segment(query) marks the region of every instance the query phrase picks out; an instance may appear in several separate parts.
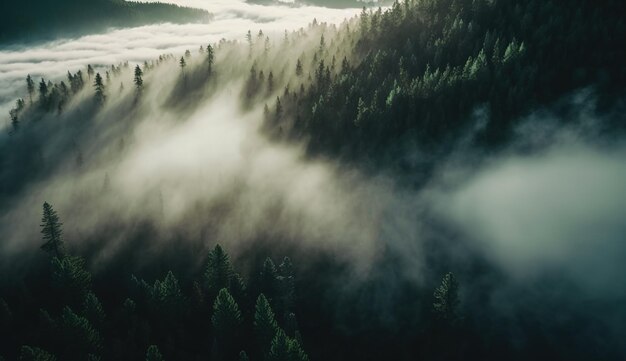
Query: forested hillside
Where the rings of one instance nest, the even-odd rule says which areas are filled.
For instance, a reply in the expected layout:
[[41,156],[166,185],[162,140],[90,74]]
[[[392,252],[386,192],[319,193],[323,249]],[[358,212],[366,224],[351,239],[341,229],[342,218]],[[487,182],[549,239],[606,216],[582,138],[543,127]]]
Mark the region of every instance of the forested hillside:
[[[482,144],[496,145],[506,141],[518,118],[539,107],[548,105],[576,89],[593,86],[607,106],[623,96],[626,73],[623,63],[626,53],[623,47],[615,46],[614,39],[626,36],[626,26],[618,14],[626,10],[623,3],[611,1],[600,4],[587,1],[562,3],[557,1],[436,1],[396,2],[390,11],[363,12],[354,31],[359,35],[335,44],[321,44],[318,52],[314,53],[310,71],[311,85],[302,96],[283,99],[282,106],[286,110],[274,126],[287,131],[282,136],[309,139],[308,146],[313,153],[329,153],[337,156],[411,168],[411,156],[417,152],[439,152],[474,127],[472,112],[478,109],[485,111],[486,124],[479,137]],[[343,56],[334,53],[351,49],[348,56],[352,63],[342,63]]]
[[[13,360],[265,360],[269,361],[340,360],[619,360],[625,358],[623,294],[611,298],[587,290],[552,267],[546,275],[524,284],[467,243],[465,234],[442,219],[419,192],[436,178],[447,157],[462,144],[464,153],[496,154],[514,139],[518,126],[534,112],[548,112],[564,126],[578,110],[568,99],[583,89],[593,94],[594,102],[587,114],[598,116],[597,131],[606,140],[624,135],[625,48],[619,42],[626,37],[626,3],[616,0],[405,0],[385,9],[368,10],[340,25],[313,22],[308,28],[271,37],[259,30],[242,30],[241,39],[203,45],[182,54],[166,54],[142,64],[96,64],[68,70],[67,79],[27,78],[0,143],[0,234],[6,241],[0,275],[0,360]],[[354,183],[326,180],[336,173]],[[389,203],[394,211],[379,207]]]
[[183,7],[171,4],[155,3],[130,2],[123,0],[92,0],[88,1],[74,0],[51,1],[45,0],[25,0],[23,1],[5,1],[0,6],[0,44],[14,44],[29,40],[50,40],[58,36],[74,36],[102,31],[109,27],[126,27],[165,22],[177,23],[198,22],[207,22],[210,18],[209,13],[203,10]]

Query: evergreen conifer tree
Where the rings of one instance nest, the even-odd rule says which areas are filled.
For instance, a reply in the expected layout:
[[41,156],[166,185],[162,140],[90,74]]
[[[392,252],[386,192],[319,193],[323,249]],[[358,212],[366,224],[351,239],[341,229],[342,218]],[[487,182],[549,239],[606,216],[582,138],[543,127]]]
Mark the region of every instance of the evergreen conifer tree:
[[220,245],[218,244],[209,254],[207,258],[207,263],[204,275],[204,283],[210,297],[215,297],[219,290],[229,287],[233,272],[228,255],[224,251]]
[[54,355],[43,350],[37,347],[34,347],[25,345],[21,347],[20,352],[19,361],[55,361],[58,359]]
[[102,77],[101,77],[100,73],[97,73],[95,77],[94,85],[95,91],[95,98],[98,103],[102,104],[105,100],[105,88]]
[[223,288],[219,293],[215,301],[213,309],[213,315],[211,319],[214,329],[218,353],[222,359],[232,359],[237,355],[238,349],[239,329],[242,322],[242,316],[239,307],[226,288]]
[[35,86],[34,82],[29,74],[26,79],[27,87],[27,89],[29,96],[31,106],[33,102],[32,96],[34,92],[35,88]]
[[260,294],[256,302],[254,320],[254,328],[259,348],[265,355],[269,350],[273,339],[278,331],[278,325],[275,319],[274,313],[266,297],[262,294]]
[[208,72],[210,75],[213,71],[213,67],[215,60],[215,53],[214,49],[212,45],[208,45],[207,48],[207,56]]
[[454,323],[458,317],[457,310],[459,302],[458,293],[458,283],[453,273],[449,272],[444,276],[440,285],[435,289],[434,294],[435,300],[433,304],[434,311],[435,311],[439,318],[449,323]]
[[164,361],[164,359],[156,345],[152,345],[150,346],[149,346],[146,352],[146,361]]
[[57,213],[49,203],[44,202],[41,228],[41,232],[45,243],[40,248],[55,257],[60,258],[64,257],[64,244],[62,238],[62,223],[60,223]]

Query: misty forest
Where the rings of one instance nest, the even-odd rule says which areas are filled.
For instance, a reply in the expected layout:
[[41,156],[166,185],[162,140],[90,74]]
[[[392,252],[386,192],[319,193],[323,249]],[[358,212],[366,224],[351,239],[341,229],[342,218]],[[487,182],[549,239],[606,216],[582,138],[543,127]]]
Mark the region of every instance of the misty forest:
[[201,360],[224,361],[462,360],[625,360],[626,354],[626,3],[618,0],[503,0],[299,1],[187,0],[142,3],[117,0],[28,1],[3,3],[0,33],[0,252],[0,360]]

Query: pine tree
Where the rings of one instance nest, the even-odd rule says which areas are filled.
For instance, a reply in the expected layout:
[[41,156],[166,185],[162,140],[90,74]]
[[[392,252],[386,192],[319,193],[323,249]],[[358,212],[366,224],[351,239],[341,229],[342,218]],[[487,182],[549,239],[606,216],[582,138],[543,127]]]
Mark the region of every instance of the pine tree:
[[41,228],[41,232],[45,243],[40,248],[53,256],[59,258],[63,258],[64,254],[64,244],[62,238],[62,223],[60,223],[57,213],[49,203],[44,202],[43,207],[43,212]]
[[177,279],[171,271],[168,271],[166,276],[162,281],[156,280],[151,291],[151,297],[153,302],[157,309],[163,312],[171,319],[179,317],[182,312],[184,305],[184,298]]
[[296,71],[295,69],[296,76],[301,77],[303,74],[303,68],[302,63],[300,59],[298,59],[296,65]]
[[146,361],[164,361],[164,359],[156,345],[152,345],[150,346],[149,346],[146,352]]
[[79,306],[85,299],[91,287],[91,275],[86,268],[84,258],[72,256],[67,256],[62,258],[53,257],[52,262],[52,280],[55,287],[61,291],[57,296],[62,299],[68,304]]
[[267,358],[268,361],[291,361],[290,356],[290,340],[283,331],[279,329],[272,341],[270,347],[270,351]]
[[285,331],[279,329],[276,335],[272,341],[270,351],[267,359],[270,361],[308,361],[308,357],[297,340],[289,338],[284,332]]
[[277,304],[277,312],[279,312],[279,317],[285,317],[293,311],[293,307],[295,300],[295,280],[292,263],[289,257],[285,257],[279,267],[279,296]]
[[435,289],[434,294],[435,300],[433,304],[434,311],[435,311],[439,318],[449,323],[454,323],[458,317],[457,310],[459,302],[458,293],[458,283],[453,273],[449,272],[444,276],[440,285]]
[[260,275],[260,291],[273,302],[278,290],[278,276],[276,268],[274,263],[269,257],[264,261]]
[[54,355],[47,352],[39,348],[25,345],[21,347],[19,361],[55,361],[58,359]]
[[97,73],[95,77],[94,85],[95,91],[95,98],[98,103],[102,104],[105,100],[105,87],[103,83],[103,80],[100,74],[101,73]]
[[213,315],[211,319],[214,328],[218,352],[222,359],[232,359],[237,353],[238,349],[238,335],[242,320],[241,312],[237,304],[226,288],[222,288],[219,293],[214,304],[213,311]]
[[11,129],[11,134],[15,134],[17,131],[19,127],[19,123],[18,114],[19,112],[17,108],[12,108],[9,112],[11,121],[12,131]]
[[213,66],[215,61],[215,55],[214,48],[210,45],[208,45],[207,48],[207,55],[208,73],[211,74],[213,70]]
[[101,328],[104,323],[105,318],[105,314],[101,303],[97,296],[92,292],[88,292],[83,303],[83,311],[82,315],[91,323],[98,328]]
[[265,354],[270,350],[271,343],[279,329],[277,322],[276,322],[274,313],[266,297],[262,294],[260,294],[256,302],[254,320],[254,326],[259,348]]
[[245,36],[248,44],[249,50],[249,58],[252,54],[252,50],[253,46],[252,39],[252,34],[250,30],[249,29]]
[[276,100],[275,113],[275,122],[277,122],[277,123],[281,120],[283,112],[283,107],[279,96]]
[[179,65],[184,76],[184,69],[186,66],[187,65],[185,60],[184,57],[181,56],[180,60],[179,61]]
[[267,37],[265,38],[264,49],[264,53],[266,56],[269,52],[271,48],[271,45],[269,37]]
[[47,84],[43,78],[42,78],[39,84],[39,90],[40,98],[39,98],[42,103],[45,103],[48,93],[48,88]]
[[30,101],[31,106],[33,102],[32,96],[34,92],[35,88],[35,86],[34,82],[29,74],[26,79],[27,86],[27,90],[29,95]]
[[228,255],[224,251],[220,245],[218,244],[209,254],[207,258],[207,263],[204,275],[204,281],[205,287],[208,292],[209,297],[215,297],[219,290],[229,287],[233,272]]
[[272,71],[269,72],[268,78],[267,93],[270,94],[274,91],[274,76]]
[[88,81],[92,81],[91,80],[92,75],[93,77],[94,71],[93,67],[89,64],[87,66]]
[[100,335],[85,317],[80,316],[73,312],[70,307],[64,307],[61,318],[61,325],[62,337],[67,348],[66,349],[67,354],[73,358],[80,358],[80,354],[86,356],[90,353],[98,353],[101,349],[101,339]]
[[134,72],[134,83],[138,94],[143,90],[143,82],[142,75],[143,77],[143,72],[139,66],[140,65],[136,65]]

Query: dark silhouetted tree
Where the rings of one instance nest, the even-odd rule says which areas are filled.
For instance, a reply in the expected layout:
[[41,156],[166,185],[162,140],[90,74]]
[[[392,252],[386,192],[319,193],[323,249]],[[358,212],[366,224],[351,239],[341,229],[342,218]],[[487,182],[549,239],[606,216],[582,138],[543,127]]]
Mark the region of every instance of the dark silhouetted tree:
[[34,82],[29,74],[26,79],[27,86],[27,90],[29,95],[30,103],[32,106],[33,101],[32,97],[35,90],[35,86]]
[[96,295],[92,292],[88,292],[83,303],[83,311],[82,315],[92,324],[97,328],[101,329],[104,323],[105,319],[105,314],[102,305]]
[[143,82],[142,75],[143,77],[143,72],[139,66],[137,64],[134,70],[134,79],[133,79],[137,93],[141,93],[143,89]]
[[278,277],[279,295],[276,303],[276,311],[281,319],[283,319],[293,311],[295,300],[295,279],[292,262],[289,257],[285,257],[280,265],[278,269]]
[[257,339],[259,349],[261,350],[264,355],[268,353],[271,343],[279,329],[274,313],[266,297],[262,294],[258,297],[255,308],[254,323],[254,328]]
[[221,359],[226,360],[231,359],[236,357],[237,353],[240,349],[238,346],[240,328],[242,321],[242,316],[239,307],[226,288],[220,290],[213,307],[213,315],[211,319],[215,334],[217,353]]
[[303,74],[303,68],[302,63],[300,59],[298,59],[296,65],[295,74],[299,77],[301,77]]
[[49,90],[47,84],[43,78],[42,78],[39,84],[39,99],[42,104],[45,104],[47,99],[48,92]]
[[94,75],[94,71],[93,67],[89,64],[87,66],[88,81],[90,82],[91,81],[91,77]]
[[19,361],[55,361],[58,359],[54,355],[36,347],[28,346],[25,345],[21,347]]
[[184,77],[185,72],[184,70],[187,64],[184,57],[181,57],[179,61],[179,65],[181,69],[183,75]]
[[307,361],[308,357],[297,340],[291,339],[280,328],[272,341],[270,351],[267,360],[272,361]]
[[44,243],[40,248],[53,256],[59,258],[63,258],[64,254],[64,244],[62,238],[62,223],[60,223],[57,213],[49,203],[44,202],[43,207],[43,212],[41,228],[41,232],[43,236]]
[[102,104],[105,100],[105,86],[103,82],[103,80],[100,74],[101,73],[97,73],[95,77],[94,85],[95,91],[95,98],[98,103]]
[[150,346],[149,346],[146,352],[146,361],[164,361],[164,359],[156,345],[152,345]]
[[267,90],[268,94],[271,94],[274,90],[274,76],[272,71],[270,71],[267,81]]
[[[208,254],[204,277],[204,284],[210,298],[211,297],[215,297],[219,291],[224,288],[229,288],[231,279],[233,272],[228,255],[227,255],[219,244]],[[213,298],[208,299],[212,302]]]
[[96,354],[100,352],[102,339],[99,334],[86,318],[74,313],[70,307],[64,307],[61,318],[62,336],[66,346],[65,353],[72,358],[86,358],[88,354]]
[[70,256],[66,256],[62,258],[53,257],[52,262],[52,279],[53,283],[59,290],[58,298],[63,300],[67,304],[81,306],[91,288],[91,275],[86,268],[84,259],[80,257]]
[[440,285],[435,289],[434,294],[435,302],[434,300],[433,307],[435,312],[439,318],[449,323],[454,323],[458,318],[458,306],[459,302],[458,293],[458,283],[453,273],[449,272],[444,276]]
[[213,71],[213,67],[215,60],[215,55],[214,48],[210,45],[208,45],[207,48],[207,56],[206,60],[208,65],[208,72],[210,75]]
[[260,274],[259,284],[260,292],[262,293],[273,303],[278,291],[278,276],[276,268],[274,262],[268,257],[264,262]]

